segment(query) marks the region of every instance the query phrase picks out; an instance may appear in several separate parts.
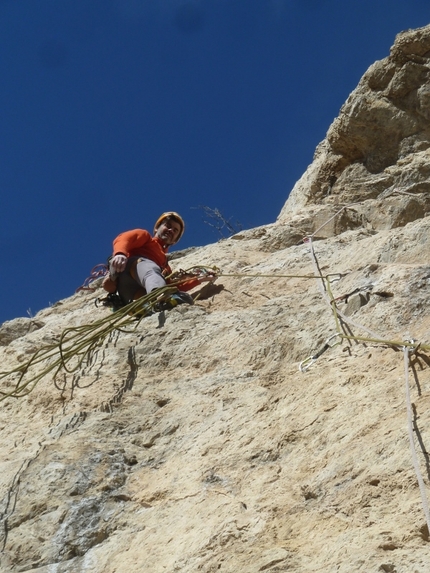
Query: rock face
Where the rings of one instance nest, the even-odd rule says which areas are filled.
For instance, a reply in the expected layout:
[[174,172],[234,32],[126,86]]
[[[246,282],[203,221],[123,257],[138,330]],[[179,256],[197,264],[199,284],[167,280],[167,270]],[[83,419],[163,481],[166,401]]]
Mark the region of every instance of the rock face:
[[279,217],[280,221],[289,221],[292,215],[303,207],[313,204],[329,206],[343,204],[353,204],[353,211],[345,210],[343,224],[351,228],[366,225],[376,230],[398,227],[425,216],[430,207],[430,26],[421,29],[404,32],[398,35],[389,57],[373,64],[367,71],[340,111],[339,116],[329,128],[326,139],[318,146],[313,163],[294,187]]
[[[243,232],[216,244],[175,254],[174,268],[214,264],[223,271],[213,289],[203,289],[195,304],[142,319],[133,330],[113,332],[75,372],[44,376],[27,396],[0,402],[1,445],[1,571],[51,573],[157,573],[358,572],[427,573],[430,569],[429,534],[421,494],[429,495],[430,401],[430,235],[428,161],[430,138],[428,111],[430,27],[398,35],[390,57],[370,67],[317,150],[315,161],[295,187],[276,223]],[[39,313],[34,319],[16,319],[0,326],[0,352],[3,373],[25,363],[39,350],[58,341],[65,328],[80,327],[109,316],[110,310],[93,306],[101,291],[81,292]],[[415,469],[408,436],[406,381],[412,395],[411,420],[419,470]],[[1,379],[0,391],[11,391],[13,376]],[[28,372],[41,372],[47,363],[35,360]]]

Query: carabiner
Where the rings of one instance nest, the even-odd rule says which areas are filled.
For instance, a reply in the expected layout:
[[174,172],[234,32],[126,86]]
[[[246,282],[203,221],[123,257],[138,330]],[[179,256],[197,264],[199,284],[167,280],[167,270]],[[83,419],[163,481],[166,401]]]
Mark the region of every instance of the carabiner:
[[299,370],[302,372],[306,372],[307,370],[316,360],[317,359],[312,356],[311,356],[299,363]]
[[[303,361],[299,364],[299,369],[301,372],[305,372],[325,351],[341,343],[342,337],[342,333],[336,333],[329,337],[319,351],[315,354],[309,357]],[[339,341],[332,343],[331,341],[339,337]]]
[[[341,343],[343,336],[341,333],[338,332],[328,338],[325,343],[326,344],[331,348]],[[335,338],[339,337],[339,340],[336,342],[331,344],[330,341]]]

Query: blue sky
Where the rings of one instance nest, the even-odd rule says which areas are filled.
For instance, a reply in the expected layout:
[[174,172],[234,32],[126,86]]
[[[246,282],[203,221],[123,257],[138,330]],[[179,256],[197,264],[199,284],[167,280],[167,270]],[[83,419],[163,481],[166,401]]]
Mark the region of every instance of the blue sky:
[[154,220],[165,210],[180,211],[188,227],[177,249],[217,242],[219,235],[207,224],[201,206],[219,209],[225,218],[249,228],[274,222],[294,184],[311,162],[315,148],[364,72],[374,61],[386,57],[398,31],[430,24],[429,0],[361,0],[357,3],[337,0],[0,0],[0,163],[2,280],[0,286],[0,322],[28,315],[72,294],[81,285],[95,264],[106,261],[114,237],[122,231],[138,227],[152,229]]

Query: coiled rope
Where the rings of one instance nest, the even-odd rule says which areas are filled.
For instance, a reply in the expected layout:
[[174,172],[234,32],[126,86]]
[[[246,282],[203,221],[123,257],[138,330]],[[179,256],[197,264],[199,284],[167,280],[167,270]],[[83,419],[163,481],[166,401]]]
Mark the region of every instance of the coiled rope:
[[[177,291],[176,286],[166,286],[150,293],[89,325],[66,328],[62,333],[58,342],[44,346],[35,352],[28,361],[11,370],[0,373],[0,381],[5,381],[7,385],[12,385],[12,390],[0,390],[0,401],[10,397],[19,398],[29,394],[43,377],[51,373],[56,377],[61,370],[70,373],[76,372],[85,363],[89,364],[94,353],[115,330],[130,332],[136,329],[138,322],[144,317],[154,312],[161,301]],[[33,368],[43,362],[47,362],[38,374],[32,374]]]

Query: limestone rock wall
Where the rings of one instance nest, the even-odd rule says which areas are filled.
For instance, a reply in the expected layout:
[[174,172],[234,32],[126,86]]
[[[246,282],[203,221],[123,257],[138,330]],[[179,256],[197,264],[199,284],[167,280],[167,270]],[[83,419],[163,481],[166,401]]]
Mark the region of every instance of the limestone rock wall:
[[403,32],[398,35],[388,57],[373,64],[366,72],[356,88],[342,107],[339,115],[329,128],[326,138],[317,148],[313,162],[293,189],[279,217],[279,221],[287,221],[303,207],[311,205],[353,204],[363,222],[376,229],[400,226],[424,216],[430,211],[430,107],[430,26],[419,29]]
[[[427,206],[425,129],[413,133],[413,121],[425,121],[421,103],[427,78],[428,29],[400,34],[389,58],[367,72],[317,152],[316,160],[298,184],[276,223],[242,232],[216,244],[175,254],[174,268],[214,264],[222,270],[215,289],[202,291],[194,304],[142,319],[132,330],[114,332],[75,373],[44,376],[26,397],[0,401],[0,521],[0,571],[6,573],[163,573],[355,572],[428,573],[430,568],[429,535],[408,438],[404,351],[390,342],[416,340],[407,370],[413,404],[413,429],[420,470],[429,496],[430,400],[430,219]],[[3,373],[27,362],[36,351],[57,341],[67,327],[92,324],[111,312],[94,306],[100,290],[78,293],[38,313],[33,319],[18,318],[0,326],[0,357]],[[352,104],[360,89],[384,100],[386,118],[398,114],[398,142],[379,154],[367,121],[364,102]],[[322,281],[314,277],[317,271],[331,276],[330,287],[342,320],[344,337],[338,336],[338,325]],[[411,91],[401,91],[402,76],[422,82]],[[327,346],[331,345],[303,373],[298,366]],[[363,187],[346,175],[356,169],[363,173]],[[323,187],[332,168],[336,178],[328,195]],[[1,380],[0,391],[7,392],[13,385],[14,377]],[[34,361],[31,372],[39,372],[47,363]],[[375,98],[367,103],[372,110],[378,108]],[[360,108],[361,127],[353,109]]]

